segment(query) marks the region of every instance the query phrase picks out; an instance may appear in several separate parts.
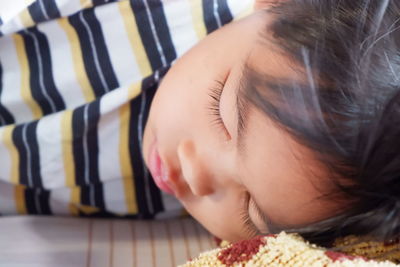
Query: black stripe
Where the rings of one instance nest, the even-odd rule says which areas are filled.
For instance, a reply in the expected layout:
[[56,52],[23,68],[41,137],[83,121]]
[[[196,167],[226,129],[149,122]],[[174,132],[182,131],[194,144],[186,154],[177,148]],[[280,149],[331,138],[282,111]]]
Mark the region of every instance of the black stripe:
[[[131,114],[129,124],[129,131],[130,141],[129,145],[130,153],[131,165],[133,169],[136,194],[139,212],[138,216],[142,218],[152,218],[155,212],[163,209],[162,207],[161,196],[160,192],[153,181],[149,173],[149,181],[152,203],[149,204],[153,206],[153,213],[151,213],[151,208],[149,205],[146,195],[147,190],[146,189],[145,172],[141,155],[141,150],[139,142],[138,130],[137,126],[138,126],[139,117],[142,100],[141,95],[131,101],[130,106]],[[146,101],[146,105],[150,101],[153,96],[151,92],[153,87],[156,85],[153,77],[151,77],[144,79],[142,85],[142,90],[146,89],[146,94],[148,94],[149,101]],[[143,129],[147,119],[149,106],[146,106],[146,111],[143,115]]]
[[92,0],[93,6],[97,6],[113,2],[120,1],[118,0]]
[[34,187],[43,187],[41,175],[40,170],[41,166],[40,165],[40,159],[39,148],[37,138],[37,129],[38,121],[36,121],[31,123],[27,124],[25,134],[26,134],[26,138],[30,153],[30,162],[31,174]]
[[26,188],[24,189],[25,203],[26,209],[28,214],[39,214],[38,208],[36,205],[36,190],[31,188]]
[[129,123],[129,149],[130,153],[131,165],[133,169],[133,175],[135,186],[138,209],[138,213],[139,218],[150,218],[152,215],[148,206],[146,195],[146,191],[144,177],[144,172],[142,163],[142,159],[140,157],[141,153],[139,145],[139,140],[137,128],[140,110],[141,102],[141,97],[139,96],[131,101],[130,106],[130,111],[131,113]]
[[26,161],[27,163],[27,152],[25,146],[23,142],[23,129],[24,125],[19,125],[14,128],[14,129],[12,133],[12,140],[18,152],[19,156],[19,167],[18,165],[19,171],[19,179],[20,179],[19,183],[23,185],[28,185],[27,166]]
[[217,29],[218,29],[218,24],[216,19],[214,15],[214,9],[213,5],[215,0],[202,0],[203,13],[203,17],[204,21],[207,31],[207,33],[210,33]]
[[83,143],[84,137],[83,135],[85,127],[83,116],[85,105],[74,110],[72,117],[73,144],[73,155],[75,170],[75,182],[78,186],[82,186],[86,184],[85,179],[85,165],[83,147]]
[[50,194],[48,190],[39,189],[35,188],[25,188],[24,191],[25,201],[25,205],[27,209],[27,213],[29,214],[33,214],[38,215],[36,214],[45,215],[51,215],[52,213],[49,202],[50,198]]
[[[50,47],[46,36],[35,27],[29,30],[30,33],[34,35],[37,39],[41,58],[43,73],[43,78],[44,88],[51,99],[56,109],[52,111],[54,112],[64,110],[66,107],[64,102],[61,96],[56,87],[53,74],[52,60],[51,58]],[[55,67],[60,67],[59,65]]]
[[218,4],[218,13],[220,17],[222,25],[224,25],[232,21],[233,19],[233,17],[227,4],[227,0],[217,0]]
[[82,186],[81,189],[81,202],[84,206],[85,205],[98,208],[101,211],[105,211],[104,193],[103,184],[99,183],[96,184],[92,184],[87,186]]
[[163,66],[161,59],[161,56],[158,50],[156,45],[156,41],[154,38],[151,28],[149,19],[147,15],[145,6],[143,0],[130,0],[131,7],[133,11],[140,36],[148,58],[153,71],[154,71]]
[[37,187],[42,188],[42,182],[40,172],[40,164],[39,147],[38,147],[36,131],[38,121],[30,123],[19,125],[15,127],[12,134],[12,138],[15,145],[19,154],[19,162],[20,180],[20,184],[25,185],[29,187]]
[[159,38],[167,63],[168,64],[175,60],[177,56],[172,40],[169,28],[167,22],[163,6],[161,0],[151,0],[153,1],[148,1],[150,9],[155,26],[158,38]]
[[81,187],[81,193],[80,198],[82,204],[99,208],[104,211],[105,207],[103,187],[99,175],[98,157],[99,153],[98,142],[98,124],[100,117],[100,101],[96,101],[79,108],[74,111],[72,120],[73,136],[73,156],[74,156],[76,184]]
[[50,206],[50,193],[48,190],[40,189],[36,189],[35,191],[36,194],[37,204],[40,205],[40,214],[45,215],[52,215],[52,212]]
[[[118,87],[118,82],[111,64],[101,27],[94,14],[94,9],[87,9],[69,17],[69,21],[76,31],[79,37],[85,69],[86,71],[96,97],[100,97],[110,90]],[[95,60],[96,54],[99,62],[99,66],[96,66],[96,62]],[[93,51],[91,44],[95,44],[95,51]],[[91,42],[90,36],[93,36],[93,42]],[[100,78],[102,72],[104,79]],[[90,32],[88,31],[87,27],[89,28]]]
[[0,18],[0,27],[3,23],[3,21],[1,17]]
[[102,73],[103,73],[107,86],[106,90],[108,91],[112,89],[118,88],[119,86],[111,61],[108,50],[103,33],[99,20],[95,17],[94,9],[90,9],[83,12],[84,17],[88,23],[92,33],[93,33],[94,42],[98,57]]
[[88,107],[87,112],[88,119],[87,130],[88,128],[86,139],[88,145],[89,165],[89,176],[91,184],[95,184],[100,183],[98,161],[99,152],[98,143],[98,125],[100,117],[100,101],[96,101],[91,103]]
[[94,101],[94,102],[76,109],[73,114],[72,124],[73,130],[73,151],[75,166],[76,183],[81,186],[100,183],[98,168],[98,124],[100,116],[100,108],[99,101]]
[[47,13],[51,20],[52,19],[53,19],[61,17],[61,16],[60,12],[58,8],[55,0],[42,0],[43,3],[47,12]]
[[[32,95],[35,100],[39,105],[45,115],[56,112],[65,108],[65,105],[55,86],[52,70],[49,45],[45,36],[34,28],[32,28],[28,31],[21,32],[24,42],[27,54],[30,71],[30,84]],[[39,53],[35,52],[37,47],[39,49]],[[40,65],[39,58],[41,61],[41,65]],[[38,41],[36,43],[34,38]],[[42,72],[40,74],[40,68]]]
[[89,206],[93,206],[95,204],[91,202],[90,186],[82,186],[80,192],[80,196],[81,202],[79,202],[83,205]]
[[[0,126],[8,125],[9,124],[13,124],[15,121],[12,115],[0,102]],[[1,61],[0,63],[0,96],[1,96],[3,88],[3,71]]]
[[[37,0],[28,7],[28,10],[34,22],[38,23],[44,21],[53,19],[58,18],[61,16],[57,6],[54,0]],[[45,18],[47,14],[48,18]]]
[[45,15],[42,11],[42,10],[40,6],[39,0],[31,4],[28,8],[28,10],[34,22],[38,23],[46,20]]
[[19,32],[23,38],[24,43],[29,65],[30,73],[30,88],[32,96],[39,105],[41,109],[44,114],[49,114],[53,111],[51,105],[45,97],[42,92],[39,81],[38,56],[36,53],[33,38],[25,32]]

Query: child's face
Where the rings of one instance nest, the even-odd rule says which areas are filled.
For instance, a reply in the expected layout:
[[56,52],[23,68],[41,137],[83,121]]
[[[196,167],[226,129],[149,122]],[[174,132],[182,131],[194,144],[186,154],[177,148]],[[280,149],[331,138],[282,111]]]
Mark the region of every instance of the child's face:
[[[324,191],[326,185],[322,170],[313,158],[311,152],[293,141],[291,137],[269,121],[266,116],[254,108],[250,108],[247,122],[248,128],[243,139],[245,150],[243,155],[236,146],[238,137],[237,132],[238,120],[236,98],[245,61],[266,73],[279,76],[284,76],[290,73],[282,58],[259,42],[260,38],[259,32],[263,30],[269,18],[266,14],[258,12],[245,19],[231,24],[211,34],[177,61],[164,78],[154,98],[145,130],[143,145],[143,153],[146,163],[153,175],[158,186],[165,191],[172,191],[190,213],[210,231],[218,237],[233,241],[247,238],[257,233],[255,230],[266,232],[270,230],[259,213],[263,212],[268,223],[278,225],[289,226],[305,224],[330,216],[337,205],[326,200],[317,199]],[[215,117],[209,109],[211,98],[209,94],[212,88],[218,87],[218,81],[224,84],[219,106],[224,126],[215,125]],[[161,169],[167,174],[165,182],[161,182],[155,163],[155,149],[162,161]],[[245,223],[247,214],[252,222],[252,231],[248,231]]]

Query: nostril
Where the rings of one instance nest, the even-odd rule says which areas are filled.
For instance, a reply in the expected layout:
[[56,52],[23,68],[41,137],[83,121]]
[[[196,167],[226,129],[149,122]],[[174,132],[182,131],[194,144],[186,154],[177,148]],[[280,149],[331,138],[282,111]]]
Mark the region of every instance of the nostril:
[[172,190],[175,197],[180,198],[184,196],[188,191],[188,186],[186,182],[182,177],[182,176],[178,170],[168,168],[168,166],[172,166],[168,164],[165,169],[163,169],[161,176],[163,181],[169,185],[169,186]]

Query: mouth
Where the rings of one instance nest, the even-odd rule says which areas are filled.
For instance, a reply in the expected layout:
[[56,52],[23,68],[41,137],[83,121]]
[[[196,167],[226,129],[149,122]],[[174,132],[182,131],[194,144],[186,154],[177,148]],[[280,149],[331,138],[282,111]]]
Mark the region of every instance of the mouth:
[[166,168],[161,159],[159,153],[157,149],[157,142],[155,139],[149,149],[148,163],[148,167],[155,183],[159,189],[169,194],[174,195],[174,192],[168,184],[168,180],[169,178],[167,174]]

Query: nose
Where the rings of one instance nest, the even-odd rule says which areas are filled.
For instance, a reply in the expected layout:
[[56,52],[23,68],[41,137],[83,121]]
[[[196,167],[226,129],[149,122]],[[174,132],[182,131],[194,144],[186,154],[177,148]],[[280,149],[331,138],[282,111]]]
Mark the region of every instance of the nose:
[[211,194],[214,192],[212,176],[210,171],[207,167],[205,160],[207,160],[204,155],[198,154],[200,153],[196,149],[195,143],[191,140],[185,140],[181,141],[178,147],[178,156],[180,161],[182,174],[192,193],[197,196],[203,196]]

